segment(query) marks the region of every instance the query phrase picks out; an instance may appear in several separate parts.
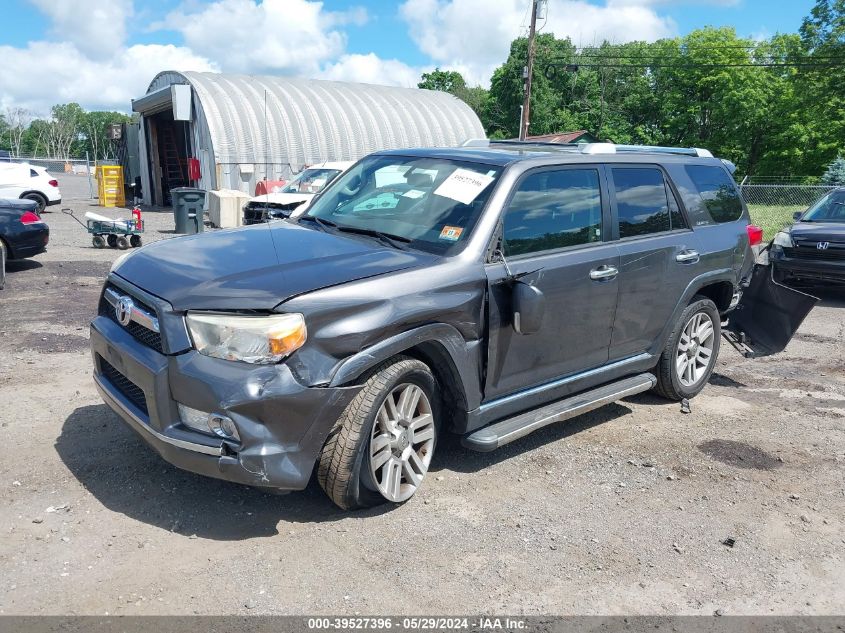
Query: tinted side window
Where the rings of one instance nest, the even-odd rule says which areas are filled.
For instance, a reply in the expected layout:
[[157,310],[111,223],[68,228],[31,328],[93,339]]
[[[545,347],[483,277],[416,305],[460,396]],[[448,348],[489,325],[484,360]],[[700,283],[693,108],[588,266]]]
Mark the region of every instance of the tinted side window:
[[738,220],[742,214],[742,203],[733,181],[724,169],[716,166],[686,165],[685,170],[696,188],[713,220],[720,223]]
[[30,172],[30,177],[35,178],[39,176],[39,174],[33,169],[31,169]]
[[504,216],[504,246],[506,255],[516,255],[550,250],[601,241],[601,230],[602,216],[600,183],[598,171],[593,169],[567,169],[542,171],[529,175],[522,181],[514,195]]
[[620,238],[644,235],[668,231],[672,229],[669,202],[666,188],[661,170],[654,168],[613,168],[613,175],[617,204]]

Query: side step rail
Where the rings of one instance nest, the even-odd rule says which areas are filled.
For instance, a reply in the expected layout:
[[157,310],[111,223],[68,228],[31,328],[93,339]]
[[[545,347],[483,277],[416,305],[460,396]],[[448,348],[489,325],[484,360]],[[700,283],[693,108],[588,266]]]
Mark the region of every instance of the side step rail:
[[489,452],[529,434],[534,431],[551,424],[569,419],[629,396],[649,390],[656,385],[656,377],[650,373],[642,373],[576,395],[486,426],[464,437],[461,443],[467,448],[481,452]]

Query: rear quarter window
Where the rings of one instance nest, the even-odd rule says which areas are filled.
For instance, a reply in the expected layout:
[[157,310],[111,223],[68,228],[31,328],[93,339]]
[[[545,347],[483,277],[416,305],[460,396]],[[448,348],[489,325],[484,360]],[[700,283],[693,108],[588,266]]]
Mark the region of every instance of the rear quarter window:
[[742,216],[743,210],[742,201],[733,180],[723,168],[717,166],[697,165],[685,165],[684,169],[702,202],[704,207],[715,222],[720,223],[737,221]]

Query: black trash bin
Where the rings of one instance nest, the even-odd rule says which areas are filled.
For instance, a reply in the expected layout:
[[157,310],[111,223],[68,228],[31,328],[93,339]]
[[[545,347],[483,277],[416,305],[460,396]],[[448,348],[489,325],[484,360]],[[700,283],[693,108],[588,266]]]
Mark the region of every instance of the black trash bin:
[[192,234],[202,232],[204,228],[203,216],[206,205],[207,191],[200,189],[185,187],[181,187],[170,190],[175,223],[175,232],[179,234]]

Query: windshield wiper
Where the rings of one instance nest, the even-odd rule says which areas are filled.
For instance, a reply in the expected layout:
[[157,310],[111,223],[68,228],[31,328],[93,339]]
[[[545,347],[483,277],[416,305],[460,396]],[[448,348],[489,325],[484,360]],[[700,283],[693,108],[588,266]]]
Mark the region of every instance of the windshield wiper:
[[360,234],[375,237],[395,248],[402,250],[407,250],[402,244],[407,244],[412,242],[413,240],[404,236],[396,235],[387,233],[372,229],[342,225],[335,225],[339,231]]
[[303,220],[309,220],[314,222],[324,230],[327,228],[337,228],[338,225],[335,222],[328,220],[315,216],[307,215],[308,214],[300,216],[297,220],[297,222],[301,222]]

